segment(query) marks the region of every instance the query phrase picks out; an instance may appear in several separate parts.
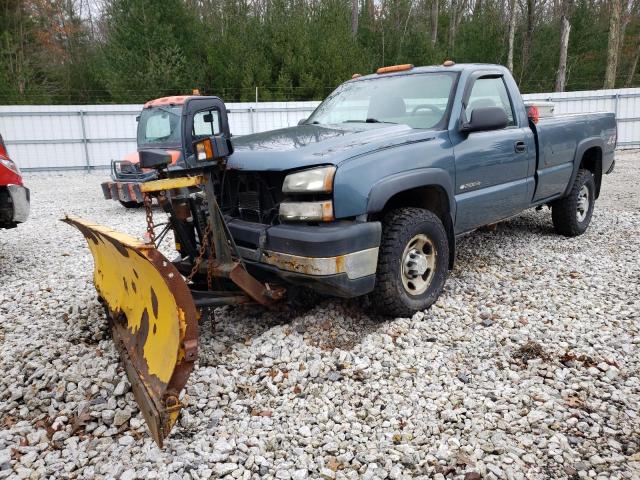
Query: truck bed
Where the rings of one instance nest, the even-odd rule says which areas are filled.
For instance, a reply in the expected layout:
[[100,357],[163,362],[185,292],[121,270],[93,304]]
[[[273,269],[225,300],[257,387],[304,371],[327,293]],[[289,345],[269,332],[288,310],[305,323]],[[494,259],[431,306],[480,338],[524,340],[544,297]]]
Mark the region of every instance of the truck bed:
[[[592,113],[588,114],[566,114],[542,119],[536,124],[532,122],[531,126],[534,133],[537,148],[536,169],[536,187],[532,202],[541,203],[562,195],[571,183],[571,178],[574,173],[574,163],[577,158],[581,158],[583,153],[598,142],[611,143],[615,144],[616,136],[616,122],[614,113]],[[602,165],[603,172],[608,171],[613,161],[613,147],[603,152]]]

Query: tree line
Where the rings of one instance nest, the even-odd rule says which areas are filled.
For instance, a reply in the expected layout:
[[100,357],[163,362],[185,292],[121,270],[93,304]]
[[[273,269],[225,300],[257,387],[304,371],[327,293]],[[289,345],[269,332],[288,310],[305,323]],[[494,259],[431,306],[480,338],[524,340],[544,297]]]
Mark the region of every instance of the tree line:
[[640,0],[3,0],[0,9],[0,104],[31,103],[136,103],[163,95],[189,93],[193,89],[231,101],[254,101],[257,87],[260,101],[321,99],[354,73],[369,73],[381,66],[405,63],[428,65],[445,61],[502,63],[511,69],[523,92],[538,92],[622,87],[638,85],[637,67],[640,54]]

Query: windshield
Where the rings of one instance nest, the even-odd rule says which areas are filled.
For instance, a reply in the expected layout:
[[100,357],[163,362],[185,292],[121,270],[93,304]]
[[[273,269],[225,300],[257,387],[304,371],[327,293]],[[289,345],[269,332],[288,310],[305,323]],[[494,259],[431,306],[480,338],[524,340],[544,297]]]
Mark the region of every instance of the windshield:
[[440,127],[445,118],[447,107],[456,75],[454,72],[428,73],[381,77],[342,84],[319,106],[306,123],[333,124],[350,122],[385,123],[405,124],[413,128],[431,129]]
[[140,116],[138,127],[137,141],[140,148],[175,146],[181,146],[181,112],[182,108],[179,106],[158,106],[152,108],[144,109]]

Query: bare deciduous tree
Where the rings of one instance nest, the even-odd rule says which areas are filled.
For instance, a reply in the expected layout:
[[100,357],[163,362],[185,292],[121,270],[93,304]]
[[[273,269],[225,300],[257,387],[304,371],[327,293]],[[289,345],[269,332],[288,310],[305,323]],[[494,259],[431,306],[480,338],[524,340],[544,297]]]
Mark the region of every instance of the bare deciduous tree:
[[358,0],[351,0],[351,33],[353,38],[357,37],[358,27]]
[[430,15],[431,25],[431,46],[434,48],[437,42],[438,28],[439,4],[439,0],[432,0],[431,5],[431,11]]
[[567,14],[563,14],[561,18],[561,31],[559,64],[556,77],[555,90],[557,92],[563,92],[565,88],[567,64],[567,60],[569,37],[571,26]]
[[608,89],[615,88],[615,82],[617,69],[620,33],[621,0],[610,0],[610,16],[608,42],[607,53],[607,61],[604,84],[603,88]]
[[508,43],[507,68],[513,73],[513,67],[514,45],[516,25],[517,19],[516,8],[516,4],[515,0],[510,0],[509,22]]
[[520,81],[522,81],[522,77],[524,74],[528,65],[531,56],[533,33],[534,29],[535,11],[536,0],[526,0],[526,7],[524,7],[526,18],[526,24],[523,39],[521,69]]
[[635,74],[640,56],[640,38],[636,37],[636,46],[634,55],[629,68],[629,72],[625,83],[625,87],[629,87],[632,85]]

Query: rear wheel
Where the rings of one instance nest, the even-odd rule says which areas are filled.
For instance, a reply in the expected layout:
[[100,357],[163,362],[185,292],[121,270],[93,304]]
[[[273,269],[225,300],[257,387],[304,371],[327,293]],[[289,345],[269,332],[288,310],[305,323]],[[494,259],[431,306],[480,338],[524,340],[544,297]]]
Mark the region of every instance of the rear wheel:
[[441,293],[447,276],[449,252],[449,247],[446,232],[440,219],[432,212],[418,208],[402,208],[389,213],[384,217],[382,237],[376,276],[376,286],[371,295],[371,302],[376,313],[393,316],[410,316],[417,311],[426,309],[432,305]]
[[144,204],[136,201],[120,201],[120,204],[126,208],[130,209],[139,208]]
[[552,204],[552,220],[556,232],[562,235],[569,237],[578,236],[585,232],[590,223],[594,207],[595,199],[595,183],[593,175],[590,171],[582,169],[579,170],[570,192],[567,196],[557,201]]

